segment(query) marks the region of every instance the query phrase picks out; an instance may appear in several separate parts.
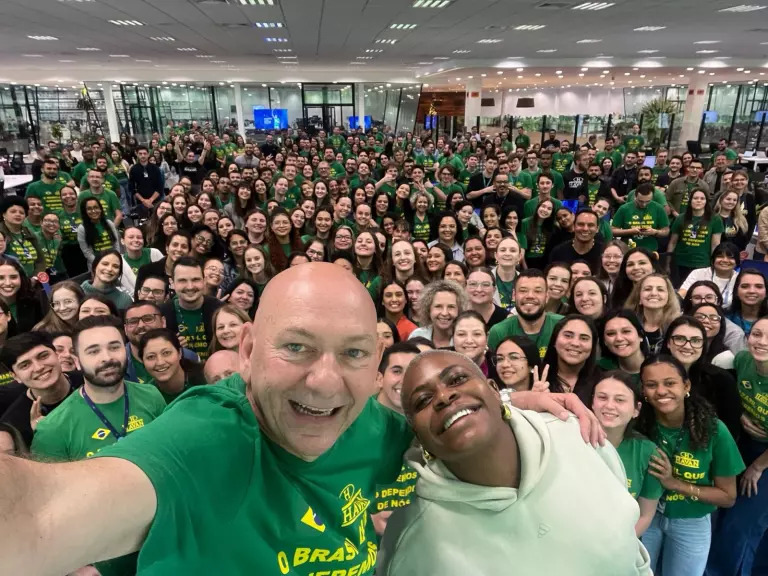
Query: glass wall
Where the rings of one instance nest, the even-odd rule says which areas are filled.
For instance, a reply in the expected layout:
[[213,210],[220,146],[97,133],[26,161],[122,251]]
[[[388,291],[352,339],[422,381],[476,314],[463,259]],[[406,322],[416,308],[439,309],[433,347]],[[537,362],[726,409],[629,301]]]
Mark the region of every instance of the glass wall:
[[0,153],[1,157],[16,151],[27,153],[34,144],[31,132],[32,127],[30,122],[25,103],[23,87],[11,86],[5,86],[0,91],[0,150],[5,149],[6,154]]
[[743,84],[714,85],[709,88],[707,109],[702,120],[701,140],[703,147],[715,146],[721,138],[736,142],[739,150],[752,150],[765,147],[768,142],[768,126],[757,113],[768,110],[768,84],[749,83]]
[[362,84],[365,100],[365,116],[371,116],[373,125],[380,127],[388,126],[398,133],[414,132],[419,100],[421,93],[421,85],[393,84]]
[[709,87],[708,101],[704,115],[700,142],[705,149],[709,143],[716,143],[722,138],[729,139],[732,124],[737,103],[742,85],[717,85]]

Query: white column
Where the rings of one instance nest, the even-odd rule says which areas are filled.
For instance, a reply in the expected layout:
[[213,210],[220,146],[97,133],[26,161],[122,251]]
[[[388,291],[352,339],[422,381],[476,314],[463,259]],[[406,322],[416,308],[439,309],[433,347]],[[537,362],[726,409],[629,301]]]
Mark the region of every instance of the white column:
[[120,127],[115,106],[113,94],[112,85],[110,81],[104,81],[104,99],[109,131],[108,142],[114,142],[119,141]]
[[[356,108],[356,114],[358,118],[358,127],[362,127],[365,131],[365,87],[364,83],[356,83],[355,86],[355,91],[357,99]],[[343,125],[343,118],[342,123]]]
[[464,123],[466,128],[468,129],[477,125],[477,119],[481,114],[482,83],[481,79],[466,80],[465,102]]
[[243,109],[242,100],[241,84],[236,82],[234,85],[234,93],[236,112],[236,116],[238,128],[238,133],[245,138],[245,130]]
[[698,140],[699,132],[703,115],[707,104],[708,82],[702,75],[695,74],[688,83],[688,92],[686,100],[684,118],[680,134],[679,140],[676,144],[684,148],[687,140]]

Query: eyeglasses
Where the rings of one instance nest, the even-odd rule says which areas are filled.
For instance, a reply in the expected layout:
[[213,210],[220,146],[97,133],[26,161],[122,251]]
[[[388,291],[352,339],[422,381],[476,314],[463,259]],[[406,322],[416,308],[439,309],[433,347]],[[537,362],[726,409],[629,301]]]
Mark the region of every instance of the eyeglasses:
[[213,244],[213,239],[212,239],[200,234],[200,235],[195,236],[194,239],[200,244],[208,246]]
[[221,275],[223,273],[223,269],[214,266],[210,266],[205,268],[204,267],[204,272]]
[[691,300],[694,304],[698,304],[704,302],[712,304],[717,303],[718,299],[717,295],[713,294],[708,294],[704,296],[691,296]]
[[50,306],[54,310],[71,307],[77,303],[75,299],[64,299],[64,300],[52,302]]
[[492,357],[492,363],[497,366],[506,362],[517,362],[526,359],[525,356],[515,353],[511,353],[506,355],[496,355]]
[[476,281],[471,281],[467,283],[467,287],[470,288],[480,288],[487,289],[492,287],[493,283],[489,281],[478,282]]
[[157,297],[163,297],[166,293],[164,289],[152,289],[144,287],[139,289],[139,294],[143,296],[147,296],[151,295]]
[[322,251],[318,250],[311,249],[306,251],[306,254],[309,255],[321,257],[324,255]]
[[352,237],[348,235],[341,235],[337,234],[336,237],[336,239],[343,240],[347,240],[351,241],[352,239]]
[[693,316],[693,317],[701,322],[712,321],[710,322],[720,323],[721,317],[717,314],[711,314],[707,315],[707,314],[700,313]]
[[141,322],[145,324],[149,324],[153,322],[161,314],[146,314],[141,316],[133,318],[125,319],[125,326],[135,327]]
[[698,349],[703,347],[704,339],[700,337],[696,337],[690,338],[680,335],[675,335],[670,337],[670,339],[676,346],[683,347],[687,344],[690,344],[693,349]]
[[99,206],[94,206],[96,205],[92,206],[86,207],[86,212],[99,212],[103,209]]

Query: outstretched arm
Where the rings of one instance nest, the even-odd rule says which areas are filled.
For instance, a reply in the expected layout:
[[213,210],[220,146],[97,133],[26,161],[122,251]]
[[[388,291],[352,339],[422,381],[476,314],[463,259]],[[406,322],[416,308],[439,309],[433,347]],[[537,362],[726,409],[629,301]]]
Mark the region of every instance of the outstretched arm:
[[121,556],[139,550],[153,520],[156,508],[156,495],[151,482],[137,466],[125,460],[107,457],[66,464],[43,464],[0,454],[0,545],[0,574],[55,575],[66,574],[93,562]]

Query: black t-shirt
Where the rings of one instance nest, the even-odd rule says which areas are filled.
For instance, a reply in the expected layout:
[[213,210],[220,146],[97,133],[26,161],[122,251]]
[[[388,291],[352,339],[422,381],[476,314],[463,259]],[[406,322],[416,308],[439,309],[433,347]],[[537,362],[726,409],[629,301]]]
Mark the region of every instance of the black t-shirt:
[[177,172],[180,178],[185,176],[189,178],[192,184],[196,185],[200,183],[206,172],[206,168],[197,161],[191,162],[181,161],[176,163],[177,168]]
[[6,411],[17,399],[21,395],[26,391],[26,387],[16,381],[13,381],[6,385],[0,386],[0,422],[2,417]]
[[[30,418],[30,412],[33,402],[24,391],[3,415],[0,421],[10,425],[18,431],[22,437],[25,443],[27,448],[31,445],[34,433],[31,427]],[[70,391],[67,396],[82,385],[83,379],[81,372],[69,372],[65,374],[68,378],[70,382]],[[42,404],[42,411],[44,416],[48,414],[61,404],[67,398],[65,397],[62,401],[53,405]]]
[[[492,185],[495,175],[491,175],[490,177],[486,177],[483,171],[481,171],[471,176],[467,186],[467,193],[482,189]],[[484,199],[490,196],[494,196],[491,194],[486,194],[470,200],[475,208],[479,208],[484,204]]]
[[541,147],[542,151],[550,147],[551,146],[553,146],[559,150],[560,146],[560,142],[559,140],[555,138],[556,139],[548,139],[544,141]]
[[494,311],[489,319],[485,324],[486,326],[486,330],[489,332],[493,326],[503,321],[509,316],[509,312],[503,308],[499,306],[494,304]]
[[578,199],[579,196],[588,196],[587,180],[586,173],[582,172],[577,172],[572,169],[563,176],[564,184],[564,189],[563,193],[565,199],[570,200]]
[[580,254],[576,252],[573,246],[573,241],[567,241],[556,246],[550,253],[549,262],[563,262],[569,264],[576,260],[585,260],[589,265],[593,275],[597,275],[601,265],[602,244],[596,241],[591,249],[585,254]]

